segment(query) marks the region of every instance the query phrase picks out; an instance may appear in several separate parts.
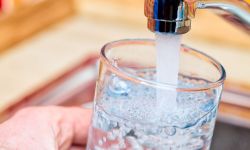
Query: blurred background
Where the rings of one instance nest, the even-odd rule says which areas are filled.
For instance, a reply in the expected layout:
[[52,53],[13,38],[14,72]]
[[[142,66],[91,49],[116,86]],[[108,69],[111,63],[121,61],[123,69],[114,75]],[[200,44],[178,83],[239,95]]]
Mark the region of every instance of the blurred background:
[[[154,34],[148,31],[146,24],[146,17],[144,17],[144,0],[28,0],[0,0],[0,119],[4,120],[20,108],[33,105],[63,105],[67,106],[78,105],[89,102],[93,99],[95,79],[97,74],[96,69],[96,62],[100,48],[106,43],[114,40],[126,38],[153,38]],[[228,77],[225,86],[225,91],[223,95],[212,149],[219,150],[243,150],[250,149],[250,105],[250,37],[249,33],[245,33],[223,20],[212,12],[205,10],[199,10],[195,18],[192,22],[192,27],[191,31],[183,36],[183,43],[209,54],[221,62],[226,68]]]

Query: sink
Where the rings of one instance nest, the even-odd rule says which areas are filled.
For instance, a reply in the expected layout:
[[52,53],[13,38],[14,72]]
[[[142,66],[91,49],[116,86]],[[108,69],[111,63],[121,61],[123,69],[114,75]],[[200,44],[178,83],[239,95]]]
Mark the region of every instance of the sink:
[[229,124],[228,123],[218,122],[217,121],[215,129],[212,143],[211,148],[211,150],[250,150],[250,128],[247,128]]

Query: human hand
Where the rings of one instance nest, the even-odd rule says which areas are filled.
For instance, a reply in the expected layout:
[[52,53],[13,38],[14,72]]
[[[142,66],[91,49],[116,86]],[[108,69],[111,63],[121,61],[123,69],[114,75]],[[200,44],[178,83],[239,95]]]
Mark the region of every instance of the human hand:
[[87,139],[88,127],[90,123],[91,117],[91,110],[80,108],[74,108],[54,107],[32,107],[23,109],[18,112],[11,118],[2,124],[0,126],[0,150],[70,150],[79,150],[84,149]]

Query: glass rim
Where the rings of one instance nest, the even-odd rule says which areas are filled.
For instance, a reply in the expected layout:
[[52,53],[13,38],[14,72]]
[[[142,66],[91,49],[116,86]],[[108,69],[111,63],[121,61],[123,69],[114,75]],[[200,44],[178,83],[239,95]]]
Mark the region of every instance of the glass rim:
[[186,88],[178,87],[178,85],[174,85],[166,83],[162,83],[155,81],[145,79],[132,74],[121,69],[112,63],[112,61],[108,58],[106,54],[107,50],[124,45],[131,44],[136,44],[153,45],[155,44],[155,40],[151,39],[123,39],[121,40],[113,41],[106,44],[102,47],[100,55],[100,59],[106,66],[107,64],[108,70],[109,70],[113,73],[124,79],[129,80],[133,82],[156,88],[164,89],[169,90],[174,90],[180,92],[195,92],[204,91],[221,86],[226,78],[226,73],[224,68],[218,61],[206,54],[202,52],[189,47],[183,44],[182,43],[181,47],[189,50],[196,53],[200,56],[206,58],[206,61],[213,64],[213,66],[217,68],[219,71],[221,75],[219,79],[217,81],[208,83],[205,85],[201,87],[190,88]]

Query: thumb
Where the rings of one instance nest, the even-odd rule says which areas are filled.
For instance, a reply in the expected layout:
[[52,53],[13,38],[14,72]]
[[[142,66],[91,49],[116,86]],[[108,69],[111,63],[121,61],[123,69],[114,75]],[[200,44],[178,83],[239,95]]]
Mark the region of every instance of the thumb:
[[92,111],[91,109],[75,108],[67,108],[66,112],[65,113],[65,117],[69,119],[72,125],[73,129],[73,139],[72,143],[76,145],[82,145],[86,144],[87,140],[88,131],[89,127],[91,121]]

